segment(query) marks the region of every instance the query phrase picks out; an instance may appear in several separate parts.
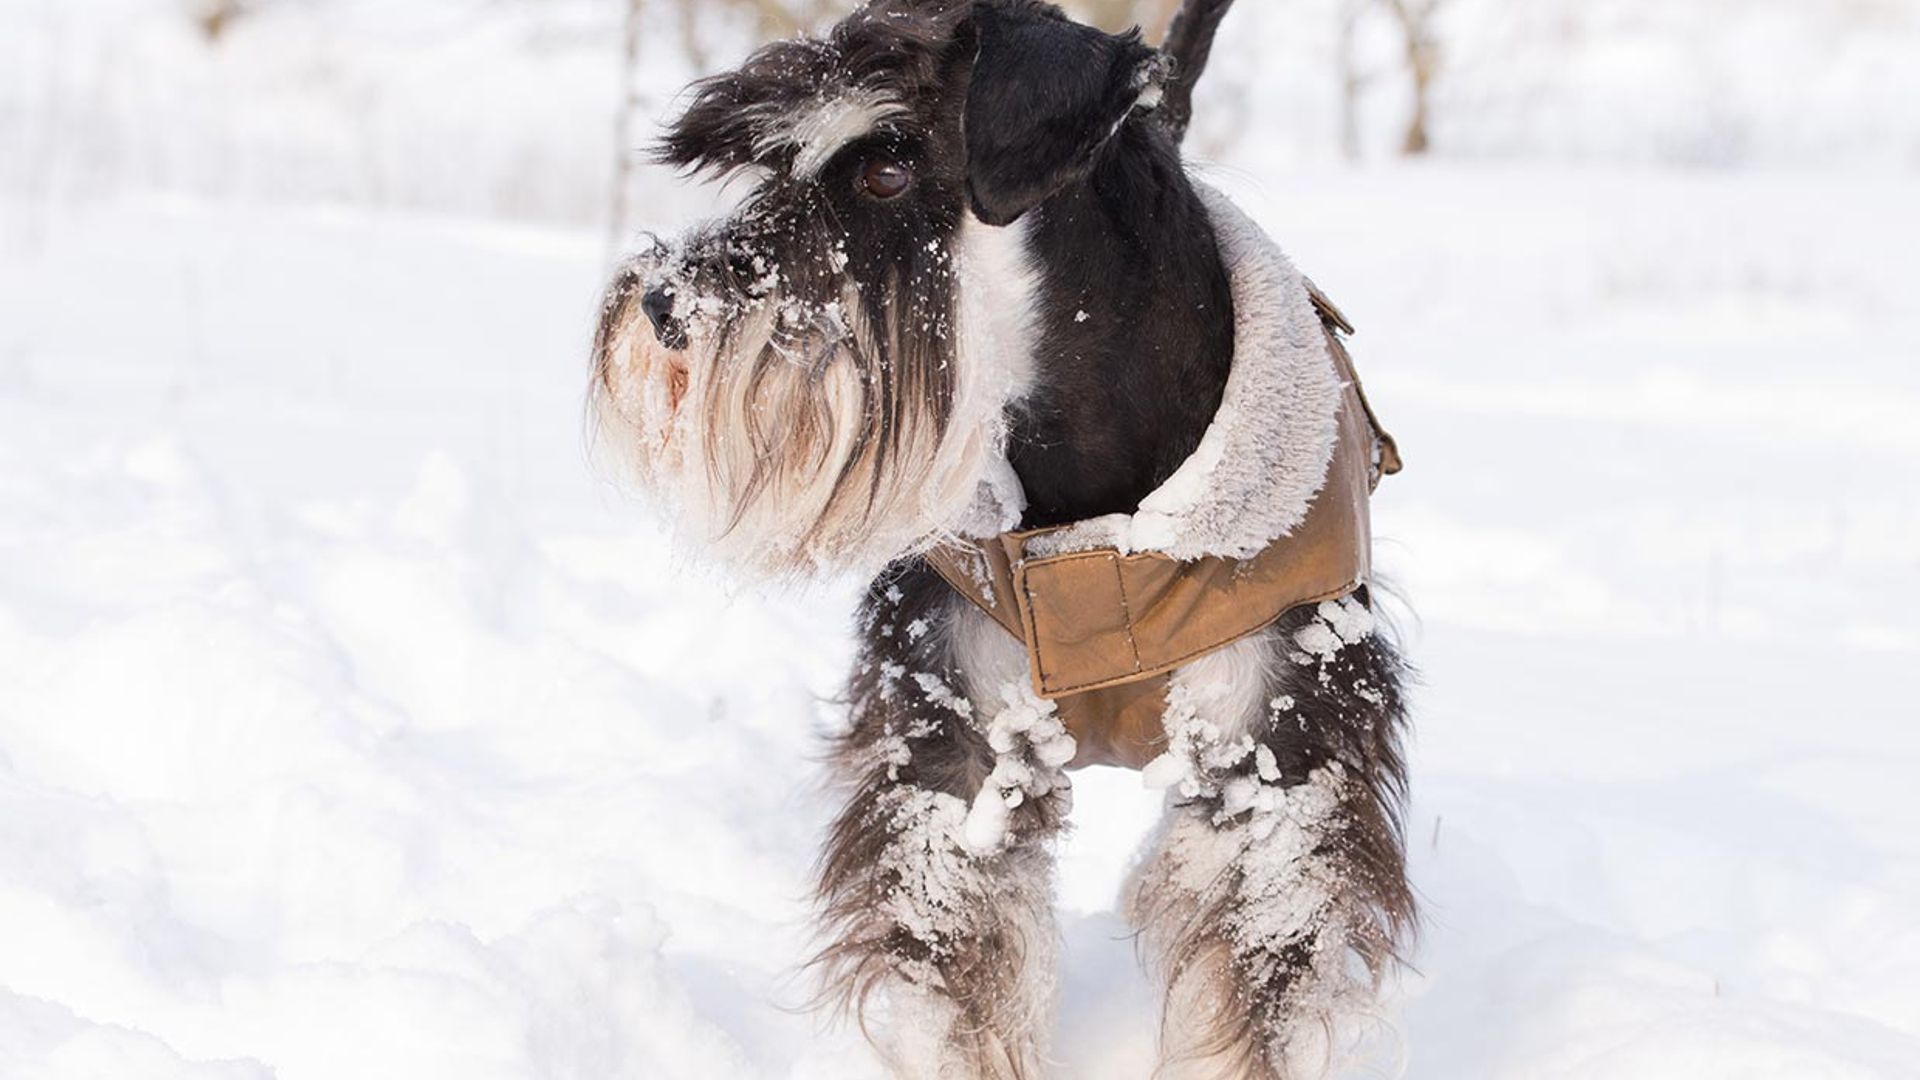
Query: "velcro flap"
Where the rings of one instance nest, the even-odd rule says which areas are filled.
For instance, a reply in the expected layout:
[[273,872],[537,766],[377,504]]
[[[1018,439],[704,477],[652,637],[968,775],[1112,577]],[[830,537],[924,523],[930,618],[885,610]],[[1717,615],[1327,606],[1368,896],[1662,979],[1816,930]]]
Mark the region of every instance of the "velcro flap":
[[1107,549],[1019,562],[1013,568],[1036,687],[1044,695],[1055,695],[1136,676],[1143,668],[1133,636],[1129,601],[1117,552]]

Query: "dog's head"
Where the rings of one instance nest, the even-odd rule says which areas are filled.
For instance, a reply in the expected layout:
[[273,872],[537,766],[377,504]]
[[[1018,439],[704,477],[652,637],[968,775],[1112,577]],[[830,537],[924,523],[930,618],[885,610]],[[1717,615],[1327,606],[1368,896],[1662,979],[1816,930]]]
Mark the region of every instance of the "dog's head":
[[1072,22],[1052,5],[1026,0],[875,0],[817,39],[765,46],[738,69],[703,81],[662,142],[661,159],[695,173],[750,177],[755,185],[731,215],[631,256],[609,289],[595,346],[594,398],[603,452],[645,489],[665,497],[690,540],[726,561],[762,575],[867,569],[926,546],[993,505],[982,487],[1004,491],[1004,412],[1032,381],[1032,316],[1041,284],[1022,240],[1023,216],[1090,172],[1100,151],[1129,119],[1154,106],[1169,65],[1134,34],[1115,36]]

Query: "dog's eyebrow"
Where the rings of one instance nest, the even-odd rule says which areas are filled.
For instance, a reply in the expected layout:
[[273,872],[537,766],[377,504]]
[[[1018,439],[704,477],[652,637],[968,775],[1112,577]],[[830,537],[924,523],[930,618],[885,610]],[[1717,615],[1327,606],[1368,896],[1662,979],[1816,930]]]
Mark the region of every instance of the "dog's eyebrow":
[[789,146],[795,150],[791,173],[798,178],[812,178],[840,149],[872,132],[881,122],[910,112],[907,106],[885,91],[868,87],[857,87],[824,93],[769,119],[767,129],[756,139],[755,152],[764,156]]

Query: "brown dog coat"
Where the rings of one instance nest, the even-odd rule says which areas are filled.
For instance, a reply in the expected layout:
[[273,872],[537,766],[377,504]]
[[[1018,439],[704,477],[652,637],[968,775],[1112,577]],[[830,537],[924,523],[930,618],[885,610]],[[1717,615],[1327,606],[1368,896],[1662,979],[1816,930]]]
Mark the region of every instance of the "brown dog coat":
[[1344,385],[1334,449],[1324,479],[1299,525],[1248,557],[1177,558],[1158,551],[1126,552],[1108,545],[1046,555],[1047,541],[1076,527],[1007,532],[979,541],[948,543],[929,553],[928,561],[950,585],[1023,643],[1035,692],[1053,702],[1080,747],[1072,765],[1109,764],[1140,769],[1164,748],[1162,720],[1172,670],[1261,629],[1297,606],[1345,597],[1367,581],[1371,571],[1369,497],[1380,476],[1400,471],[1398,449],[1371,412],[1340,334],[1352,328],[1322,293],[1305,283],[1323,325],[1328,350]]

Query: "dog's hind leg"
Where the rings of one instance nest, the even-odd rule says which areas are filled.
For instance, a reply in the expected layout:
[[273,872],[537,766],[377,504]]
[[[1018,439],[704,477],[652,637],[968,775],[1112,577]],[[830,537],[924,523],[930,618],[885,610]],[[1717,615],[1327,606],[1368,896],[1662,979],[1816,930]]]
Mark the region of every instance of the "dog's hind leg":
[[822,861],[818,889],[826,941],[818,960],[829,996],[853,1012],[898,1076],[945,1080],[1025,1080],[1040,1074],[1054,998],[1051,841],[1062,826],[1069,795],[1062,768],[1074,745],[1048,704],[1030,694],[1017,644],[916,561],[871,589],[862,613],[862,651],[851,688],[851,724],[833,747],[832,767],[851,795],[834,824]]
[[1167,753],[1148,767],[1149,780],[1171,788],[1168,813],[1129,889],[1129,911],[1164,981],[1163,1071],[1168,1078],[1303,1080],[1330,1072],[1358,1021],[1373,1012],[1378,984],[1415,919],[1398,822],[1405,781],[1400,748],[1402,663],[1361,596],[1295,611],[1267,630],[1177,671],[1169,695]]

